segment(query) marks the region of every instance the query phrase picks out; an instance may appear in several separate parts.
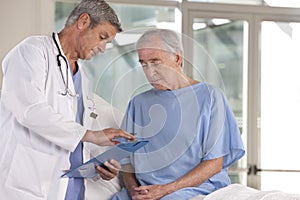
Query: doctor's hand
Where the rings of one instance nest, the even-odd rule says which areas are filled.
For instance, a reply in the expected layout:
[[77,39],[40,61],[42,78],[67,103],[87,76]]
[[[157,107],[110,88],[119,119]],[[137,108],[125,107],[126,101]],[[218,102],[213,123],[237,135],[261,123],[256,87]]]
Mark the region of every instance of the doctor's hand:
[[97,172],[103,180],[110,180],[117,176],[118,175],[121,168],[121,166],[118,162],[114,160],[112,160],[104,162],[105,167],[97,166],[96,169]]
[[94,131],[88,130],[82,139],[83,142],[89,142],[93,143],[97,145],[104,146],[112,146],[119,143],[119,142],[113,139],[120,138],[120,137],[130,141],[135,141],[135,137],[132,135],[120,129],[110,128],[105,129],[100,131]]

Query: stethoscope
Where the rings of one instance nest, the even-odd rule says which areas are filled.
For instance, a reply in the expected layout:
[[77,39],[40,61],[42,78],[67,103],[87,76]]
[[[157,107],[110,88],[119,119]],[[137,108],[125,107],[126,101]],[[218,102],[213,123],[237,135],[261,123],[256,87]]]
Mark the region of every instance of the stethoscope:
[[[76,94],[72,93],[72,92],[69,88],[68,84],[69,80],[68,75],[69,71],[68,62],[65,56],[63,56],[61,52],[58,44],[55,37],[55,33],[53,33],[52,36],[53,39],[55,44],[58,51],[58,55],[56,56],[57,60],[57,64],[59,68],[60,73],[65,87],[65,91],[64,92],[58,91],[58,94],[65,96],[68,95],[72,97],[77,97],[80,95]],[[64,77],[61,66],[61,59],[65,62],[66,66],[66,80]]]
[[[68,95],[72,97],[79,97],[79,95],[77,94],[73,94],[71,90],[69,89],[68,82],[69,80],[68,75],[69,71],[68,62],[66,58],[66,57],[63,56],[61,52],[58,44],[55,37],[55,33],[53,33],[52,36],[53,39],[55,44],[58,51],[57,60],[57,64],[59,68],[60,73],[64,84],[65,86],[65,91],[63,92],[58,91],[58,95],[59,94],[63,96],[67,96]],[[92,99],[87,96],[87,100],[88,100],[92,102],[92,106],[88,107],[92,112],[90,113],[90,117],[96,119],[98,115],[94,112],[96,111],[95,103]],[[64,61],[66,65],[66,80],[65,80],[61,67],[61,61],[60,59],[64,60]]]

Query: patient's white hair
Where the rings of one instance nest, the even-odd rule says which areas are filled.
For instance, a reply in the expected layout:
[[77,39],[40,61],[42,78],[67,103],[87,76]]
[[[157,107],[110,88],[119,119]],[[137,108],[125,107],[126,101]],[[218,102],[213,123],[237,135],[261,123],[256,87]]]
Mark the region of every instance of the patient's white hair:
[[183,47],[181,37],[177,32],[167,29],[152,29],[148,30],[141,36],[137,42],[136,47],[137,49],[146,48],[160,48],[169,52],[176,53],[181,52],[183,55]]

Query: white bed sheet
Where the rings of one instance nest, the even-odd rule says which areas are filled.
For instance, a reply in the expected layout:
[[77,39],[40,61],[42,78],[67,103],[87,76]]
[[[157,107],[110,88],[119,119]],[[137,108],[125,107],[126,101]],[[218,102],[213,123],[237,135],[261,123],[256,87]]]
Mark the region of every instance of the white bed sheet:
[[202,196],[202,195],[192,198],[192,200],[300,200],[300,194],[290,194],[279,191],[262,191],[258,190],[239,184],[231,184],[231,185],[216,191],[206,196]]

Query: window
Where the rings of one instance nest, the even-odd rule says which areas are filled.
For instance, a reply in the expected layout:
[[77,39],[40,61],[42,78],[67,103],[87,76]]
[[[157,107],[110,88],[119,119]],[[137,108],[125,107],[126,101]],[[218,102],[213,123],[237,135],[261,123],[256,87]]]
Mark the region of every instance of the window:
[[233,4],[235,4],[255,5],[272,6],[275,7],[285,7],[298,8],[300,7],[300,3],[299,0],[188,0],[186,1],[194,2],[213,3]]
[[[88,71],[89,78],[93,80],[93,85],[91,89],[97,94],[101,96],[109,102],[124,112],[127,106],[128,101],[136,94],[150,88],[138,61],[137,55],[135,49],[135,43],[145,29],[152,27],[167,28],[180,32],[181,30],[181,12],[175,7],[162,5],[152,6],[124,4],[111,3],[110,5],[114,8],[120,19],[124,32],[117,34],[113,45],[109,46],[104,54],[99,54],[89,61],[84,61],[84,64]],[[74,3],[60,2],[56,2],[56,31],[61,30],[66,20],[67,16],[76,4]]]
[[300,118],[300,84],[299,80],[300,68],[299,69],[300,61],[298,54],[300,50],[299,41],[300,43],[300,23],[268,21],[262,21],[261,48],[261,119],[261,166],[262,170],[260,174],[262,181],[261,188],[264,190],[270,190],[277,188],[288,192],[295,193],[299,190],[298,180],[300,179],[300,173],[298,172],[300,168],[300,160],[298,159],[300,150],[299,142],[300,138],[300,127],[298,122]]
[[[177,1],[180,6],[166,5],[166,1],[149,1],[149,5],[141,5],[148,0],[125,0],[129,4],[119,3],[115,0],[111,4],[120,18],[125,32],[118,35],[113,43],[104,54],[97,55],[93,60],[82,63],[88,68],[89,78],[94,82],[92,90],[122,111],[124,111],[130,98],[150,87],[139,65],[134,43],[145,28],[153,27],[170,28],[182,33],[190,42],[185,43],[185,60],[184,69],[188,75],[192,76],[196,79],[214,84],[223,89],[227,97],[237,119],[248,154],[240,161],[231,167],[230,174],[232,182],[246,184],[251,187],[264,190],[281,190],[285,192],[298,193],[297,182],[300,177],[299,172],[300,166],[296,153],[300,151],[297,145],[299,128],[297,121],[300,111],[300,87],[298,79],[300,61],[298,57],[300,38],[300,9],[280,8],[278,7],[300,7],[299,0],[190,0]],[[66,16],[75,4],[56,2],[56,30],[60,31]]]
[[[236,118],[245,144],[246,142],[246,132],[244,132],[245,125],[244,121],[246,114],[245,106],[246,92],[244,89],[247,84],[244,78],[247,74],[247,67],[248,29],[248,22],[241,20],[237,20],[226,18],[216,18],[200,17],[202,12],[193,12],[191,15],[193,19],[192,30],[193,39],[192,43],[193,48],[191,61],[192,65],[192,75],[195,79],[207,82],[217,86],[223,90],[231,106]],[[232,183],[246,183],[247,171],[236,171],[236,169],[246,168],[246,155],[244,158],[233,165],[229,171]]]
[[187,0],[193,2],[198,2],[213,3],[220,3],[235,4],[242,4],[257,5],[262,4],[262,1],[264,0]]

